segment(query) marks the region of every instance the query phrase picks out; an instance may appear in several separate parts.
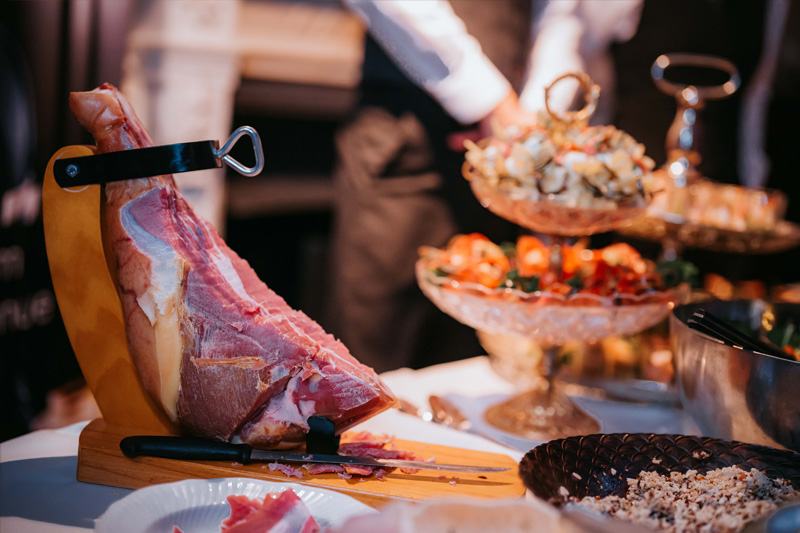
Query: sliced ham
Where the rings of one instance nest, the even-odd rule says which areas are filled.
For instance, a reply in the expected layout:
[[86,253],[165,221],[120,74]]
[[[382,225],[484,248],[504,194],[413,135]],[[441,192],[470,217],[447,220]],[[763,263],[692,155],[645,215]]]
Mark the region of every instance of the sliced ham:
[[374,472],[375,468],[370,466],[365,465],[343,464],[346,473],[350,475],[354,475],[369,476]]
[[296,477],[302,479],[303,475],[301,468],[295,468],[285,464],[275,462],[268,464],[268,469],[271,471],[280,471],[288,477]]
[[230,509],[230,514],[222,523],[222,528],[225,529],[244,520],[248,516],[257,511],[261,508],[263,502],[240,495],[230,495],[227,499]]
[[228,501],[231,511],[230,516],[221,523],[221,533],[316,533],[320,532],[320,526],[312,516],[303,502],[291,489],[278,493],[267,494],[263,502],[251,500],[245,496],[233,495],[228,497]]
[[[422,459],[410,451],[398,450],[394,437],[383,435],[374,435],[367,432],[360,433],[344,435],[346,441],[339,446],[339,454],[360,457],[421,461]],[[308,463],[301,466],[311,475],[334,473],[345,479],[349,479],[354,475],[365,477],[375,474],[378,479],[383,480],[387,469],[364,465],[316,463]],[[270,464],[270,470],[280,470],[288,477],[297,475],[291,467],[281,468],[274,468]],[[420,469],[410,468],[400,468],[401,472],[408,474],[418,473]],[[388,468],[388,472],[395,469]],[[431,458],[430,462],[434,462]]]
[[329,473],[346,474],[345,470],[343,466],[339,464],[313,463],[303,464],[303,468],[311,475],[315,475]]
[[[343,345],[302,312],[291,309],[283,299],[261,282],[246,261],[230,250],[212,226],[193,212],[169,175],[110,183],[104,186],[103,234],[106,257],[120,297],[131,355],[145,388],[173,421],[190,433],[225,441],[245,442],[260,448],[291,447],[304,441],[309,416],[324,416],[335,423],[337,434],[392,406],[396,399],[371,368],[359,363]],[[70,105],[79,122],[94,136],[99,153],[153,146],[153,142],[124,97],[112,85],[105,84],[94,91],[70,94]]]

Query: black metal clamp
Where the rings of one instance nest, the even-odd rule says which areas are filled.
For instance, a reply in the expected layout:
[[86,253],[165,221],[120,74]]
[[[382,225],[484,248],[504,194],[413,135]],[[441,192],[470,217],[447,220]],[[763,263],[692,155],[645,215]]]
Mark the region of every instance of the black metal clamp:
[[[216,168],[221,168],[224,163],[241,174],[250,176],[259,174],[263,170],[264,162],[263,151],[259,135],[251,126],[241,126],[231,135],[222,147],[218,149],[218,141],[210,140],[158,146],[98,154],[93,156],[59,159],[54,162],[53,172],[57,184],[62,188],[103,183]],[[238,140],[245,135],[251,139],[255,156],[255,164],[252,168],[244,165],[232,157],[229,153]]]

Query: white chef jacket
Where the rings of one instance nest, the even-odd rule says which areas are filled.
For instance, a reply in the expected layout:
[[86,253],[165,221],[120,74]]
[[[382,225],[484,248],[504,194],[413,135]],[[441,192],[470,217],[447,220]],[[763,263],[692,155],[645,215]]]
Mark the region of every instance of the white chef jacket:
[[[512,89],[511,85],[483,52],[477,40],[468,33],[465,25],[446,0],[342,0],[364,20],[371,34],[410,79],[423,88],[454,118],[464,124],[473,123],[487,116]],[[532,10],[533,47],[530,52],[526,81],[520,93],[520,102],[525,109],[536,110],[544,108],[544,87],[559,75],[571,70],[587,70],[607,91],[613,78],[608,48],[612,41],[625,41],[635,34],[641,10],[641,0],[550,0]],[[563,110],[571,104],[576,88],[561,84],[552,91],[550,103],[554,109]],[[608,71],[605,75],[596,76],[604,68]]]

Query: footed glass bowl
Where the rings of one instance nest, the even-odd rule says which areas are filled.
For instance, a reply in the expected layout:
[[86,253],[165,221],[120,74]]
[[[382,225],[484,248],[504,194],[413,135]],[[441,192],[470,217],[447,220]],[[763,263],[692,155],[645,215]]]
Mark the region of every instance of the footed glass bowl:
[[634,334],[650,327],[662,320],[680,299],[688,293],[688,288],[653,292],[640,295],[626,294],[607,296],[580,293],[569,296],[543,291],[528,293],[514,289],[491,289],[475,283],[461,283],[437,275],[427,267],[427,260],[423,257],[417,262],[416,271],[418,282],[424,294],[443,311],[459,321],[476,329],[483,341],[491,335],[507,337],[501,340],[510,348],[527,339],[536,341],[545,350],[537,362],[540,385],[486,410],[484,416],[487,422],[504,431],[533,440],[540,440],[599,432],[599,423],[569,399],[561,386],[554,382],[557,346],[574,341],[590,342],[614,335]]
[[426,259],[417,261],[416,270],[418,282],[423,292],[437,307],[457,320],[478,330],[496,334],[534,339],[545,346],[557,346],[572,341],[592,342],[613,335],[625,335],[637,333],[654,325],[667,316],[669,312],[688,292],[688,288],[652,292],[642,295],[621,295],[606,297],[589,294],[579,294],[568,296],[540,291],[529,293],[513,289],[490,289],[478,284],[453,282],[447,278],[437,277],[425,267]]
[[786,221],[779,221],[774,228],[766,230],[732,230],[688,221],[672,222],[656,216],[646,216],[637,220],[635,224],[619,228],[619,233],[627,236],[650,241],[673,241],[676,245],[728,253],[771,254],[788,250],[800,245],[800,225]]
[[534,231],[559,236],[582,236],[611,231],[625,226],[644,214],[648,203],[643,197],[630,197],[615,203],[609,200],[600,200],[604,207],[576,207],[567,205],[556,195],[543,194],[534,188],[491,184],[469,165],[464,165],[463,174],[470,182],[471,188],[481,205],[501,217]]

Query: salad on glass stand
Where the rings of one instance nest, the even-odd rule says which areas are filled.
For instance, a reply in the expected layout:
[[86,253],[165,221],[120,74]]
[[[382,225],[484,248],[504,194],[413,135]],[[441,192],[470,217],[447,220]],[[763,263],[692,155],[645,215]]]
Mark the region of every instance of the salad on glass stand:
[[546,96],[554,84],[567,77],[577,77],[586,94],[586,106],[580,111],[562,115],[541,113],[537,126],[523,131],[513,130],[469,146],[463,171],[480,203],[498,215],[543,236],[522,235],[516,243],[495,244],[481,234],[455,235],[444,249],[422,247],[415,271],[421,289],[443,312],[476,329],[480,340],[490,354],[533,341],[543,348],[537,369],[541,378],[529,391],[489,408],[484,415],[488,423],[504,431],[532,439],[547,439],[598,432],[599,424],[568,397],[555,377],[558,347],[573,341],[593,342],[611,336],[637,333],[661,321],[673,306],[689,293],[679,270],[645,260],[629,245],[618,243],[599,250],[588,249],[584,240],[569,245],[567,238],[614,230],[642,215],[653,195],[652,160],[644,154],[644,147],[627,134],[611,126],[591,127],[587,125],[600,91],[584,73],[570,73],[555,80],[546,90]]

